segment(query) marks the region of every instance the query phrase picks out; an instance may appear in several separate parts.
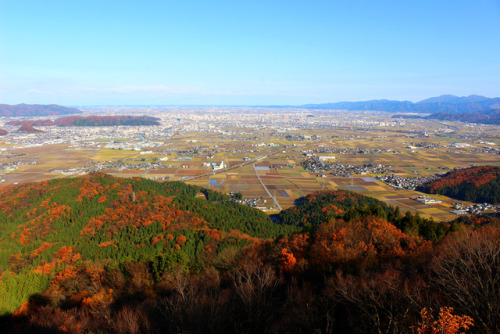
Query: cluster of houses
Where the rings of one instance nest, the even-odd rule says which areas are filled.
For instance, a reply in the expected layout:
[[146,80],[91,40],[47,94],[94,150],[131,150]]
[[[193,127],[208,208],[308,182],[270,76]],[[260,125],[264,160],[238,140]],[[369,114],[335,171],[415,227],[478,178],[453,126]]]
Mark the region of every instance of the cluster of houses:
[[393,174],[386,174],[388,175],[376,177],[377,179],[384,182],[389,185],[393,186],[400,189],[415,190],[417,187],[440,178],[441,176],[440,174],[436,174],[431,176],[425,177],[404,177]]
[[327,162],[334,159],[334,157],[329,156],[321,158],[314,156],[310,158],[301,162],[303,168],[312,172],[319,172],[321,173],[328,172],[332,175],[336,176],[349,177],[354,174],[362,175],[370,173],[373,174],[385,174],[390,172],[391,166],[384,165],[378,164],[367,164],[359,165],[349,164],[331,163]]
[[305,155],[310,154],[314,155],[315,154],[351,154],[355,155],[360,154],[375,154],[386,153],[401,154],[401,151],[396,151],[388,149],[366,148],[328,148],[325,147],[312,150],[308,150],[301,152]]
[[500,206],[494,206],[490,204],[486,203],[469,205],[465,205],[465,204],[461,202],[458,202],[453,204],[453,208],[450,212],[458,215],[469,214],[481,214],[485,212],[486,211],[496,212],[500,212]]
[[0,170],[11,171],[17,170],[18,169],[20,165],[37,165],[37,161],[15,161],[11,162],[5,163],[0,164]]
[[415,142],[417,143],[412,143],[406,148],[424,148],[433,149],[445,147],[446,146],[442,146],[435,143],[425,142]]
[[247,206],[263,210],[267,209],[260,204],[265,203],[266,203],[266,200],[261,198],[248,198],[244,199],[233,199],[235,202],[247,205]]
[[485,147],[483,148],[477,148],[472,150],[472,152],[477,153],[485,153],[489,154],[500,155],[500,149],[497,149],[489,147]]

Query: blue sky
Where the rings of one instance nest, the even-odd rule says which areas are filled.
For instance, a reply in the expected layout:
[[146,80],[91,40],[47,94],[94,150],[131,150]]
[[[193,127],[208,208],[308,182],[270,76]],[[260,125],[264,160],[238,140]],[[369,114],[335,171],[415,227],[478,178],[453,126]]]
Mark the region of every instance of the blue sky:
[[500,96],[500,0],[386,1],[315,1],[275,0],[233,1],[71,0],[0,0],[0,103],[53,103],[67,105],[227,105],[294,104],[363,100],[384,98],[415,101],[442,94]]

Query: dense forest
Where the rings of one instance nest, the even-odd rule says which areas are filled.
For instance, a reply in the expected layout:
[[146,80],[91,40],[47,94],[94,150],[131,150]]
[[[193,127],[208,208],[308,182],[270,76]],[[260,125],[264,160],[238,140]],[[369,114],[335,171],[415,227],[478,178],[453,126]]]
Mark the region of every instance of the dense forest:
[[432,194],[442,194],[455,199],[479,203],[500,204],[500,167],[490,166],[478,166],[449,172],[444,177],[421,186],[418,190]]
[[0,311],[3,315],[4,329],[14,333],[87,333],[91,332],[140,333],[450,333],[465,332],[491,333],[500,331],[500,226],[498,219],[490,217],[464,217],[448,223],[439,223],[400,211],[374,199],[347,191],[318,192],[301,199],[297,206],[270,218],[266,214],[234,202],[227,195],[179,182],[160,183],[138,178],[118,179],[102,174],[93,174],[83,177],[0,188]]

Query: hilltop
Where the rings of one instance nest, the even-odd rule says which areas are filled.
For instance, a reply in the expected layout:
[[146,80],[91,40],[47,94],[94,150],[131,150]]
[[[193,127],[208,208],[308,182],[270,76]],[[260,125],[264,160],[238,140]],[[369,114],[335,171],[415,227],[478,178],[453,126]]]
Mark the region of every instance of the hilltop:
[[48,105],[28,104],[22,104],[14,105],[0,104],[0,116],[14,117],[27,116],[45,116],[60,115],[75,114],[82,113],[82,111],[78,109],[52,104]]
[[44,131],[37,129],[35,129],[32,125],[26,124],[22,124],[17,131],[17,132],[30,133],[40,133],[44,132]]

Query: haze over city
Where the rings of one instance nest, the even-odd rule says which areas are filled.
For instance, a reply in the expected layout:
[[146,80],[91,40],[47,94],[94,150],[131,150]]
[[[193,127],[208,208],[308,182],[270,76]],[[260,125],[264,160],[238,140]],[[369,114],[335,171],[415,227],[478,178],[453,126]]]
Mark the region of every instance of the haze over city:
[[444,94],[497,96],[500,85],[499,36],[500,1],[494,0],[464,1],[386,1],[382,2],[362,1],[271,1],[217,1],[213,2],[195,1],[171,2],[149,1],[0,1],[0,102],[12,104],[25,103],[52,103],[71,105],[245,105],[320,103],[377,99],[381,98],[416,101]]

